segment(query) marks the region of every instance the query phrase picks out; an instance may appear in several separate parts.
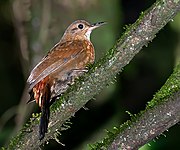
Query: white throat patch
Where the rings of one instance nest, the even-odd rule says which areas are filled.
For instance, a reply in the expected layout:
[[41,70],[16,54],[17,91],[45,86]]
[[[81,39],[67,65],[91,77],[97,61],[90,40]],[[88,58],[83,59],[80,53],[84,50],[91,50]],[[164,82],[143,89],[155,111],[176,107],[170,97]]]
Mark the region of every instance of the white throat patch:
[[92,31],[93,30],[88,30],[85,35],[88,40],[90,40],[90,35]]

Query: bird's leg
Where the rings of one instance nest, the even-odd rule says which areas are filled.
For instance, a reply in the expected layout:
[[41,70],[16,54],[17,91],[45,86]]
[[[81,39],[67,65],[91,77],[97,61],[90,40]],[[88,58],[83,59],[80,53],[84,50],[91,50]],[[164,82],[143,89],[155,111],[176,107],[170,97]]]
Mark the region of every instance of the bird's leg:
[[82,68],[84,69],[72,69],[68,74],[67,80],[75,82],[74,81],[74,79],[79,76],[89,71],[88,70],[87,68]]

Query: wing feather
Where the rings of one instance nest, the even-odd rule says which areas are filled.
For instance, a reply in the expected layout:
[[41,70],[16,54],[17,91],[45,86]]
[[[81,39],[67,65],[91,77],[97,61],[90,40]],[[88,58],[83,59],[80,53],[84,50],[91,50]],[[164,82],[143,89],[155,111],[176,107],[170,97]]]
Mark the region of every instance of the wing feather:
[[[40,81],[52,73],[66,65],[69,61],[73,61],[78,55],[80,53],[86,52],[85,51],[85,49],[84,44],[79,41],[75,42],[75,40],[72,44],[72,42],[67,42],[64,44],[58,44],[48,53],[46,57],[44,57],[40,63],[36,65],[34,69],[32,71],[27,81],[30,84],[29,89],[30,90]],[[78,47],[77,45],[78,43]]]

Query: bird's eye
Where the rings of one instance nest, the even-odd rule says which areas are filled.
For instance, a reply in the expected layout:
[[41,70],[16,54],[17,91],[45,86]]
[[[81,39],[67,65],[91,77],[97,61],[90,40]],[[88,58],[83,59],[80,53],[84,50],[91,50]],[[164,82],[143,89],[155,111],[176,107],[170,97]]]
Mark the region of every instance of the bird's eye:
[[79,29],[83,29],[84,25],[83,24],[79,24],[78,27]]

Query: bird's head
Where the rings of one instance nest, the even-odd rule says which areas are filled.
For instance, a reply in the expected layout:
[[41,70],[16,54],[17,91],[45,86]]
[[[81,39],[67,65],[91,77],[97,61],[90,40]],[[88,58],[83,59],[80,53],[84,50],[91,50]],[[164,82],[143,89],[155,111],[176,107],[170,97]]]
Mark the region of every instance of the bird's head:
[[63,41],[74,40],[90,40],[90,35],[93,30],[107,23],[105,22],[99,22],[91,24],[84,20],[76,20],[78,21],[74,21],[66,30],[62,38]]

